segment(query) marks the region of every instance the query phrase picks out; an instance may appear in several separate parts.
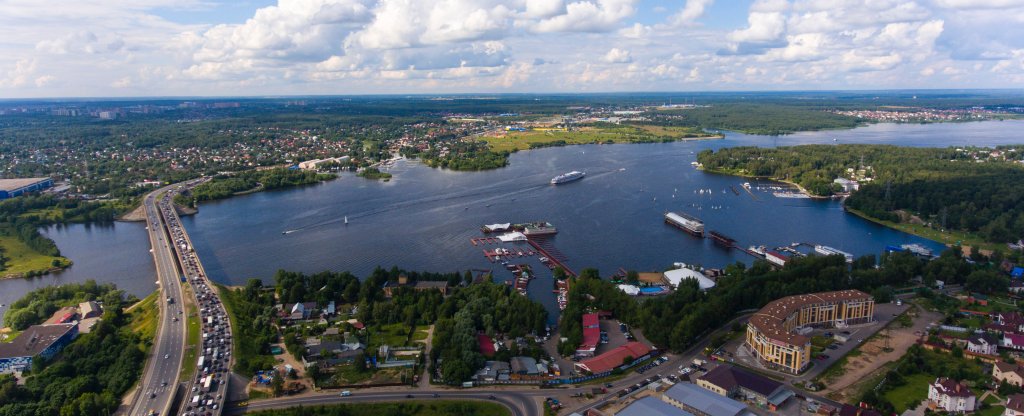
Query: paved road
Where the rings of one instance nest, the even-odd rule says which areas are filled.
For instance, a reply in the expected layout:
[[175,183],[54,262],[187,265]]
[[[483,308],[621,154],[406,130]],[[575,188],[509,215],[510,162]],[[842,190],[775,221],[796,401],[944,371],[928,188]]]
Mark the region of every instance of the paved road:
[[[363,392],[357,391],[348,397],[341,397],[338,393],[311,395],[313,396],[286,397],[250,403],[247,407],[235,408],[225,412],[231,414],[239,414],[247,412],[292,407],[297,406],[324,405],[348,403],[397,402],[405,400],[467,400],[492,401],[500,404],[508,408],[513,416],[531,416],[543,414],[536,398],[538,392],[544,393],[539,390],[517,391],[497,391],[491,392],[476,390],[418,390],[406,392],[397,391],[379,392]],[[438,397],[434,398],[435,393]]]
[[[165,222],[156,205],[156,195],[171,188],[166,187],[149,194],[144,198],[144,205],[147,217],[147,227],[161,292],[158,301],[161,312],[158,318],[157,332],[151,352],[151,356],[146,365],[141,382],[129,411],[129,416],[156,415],[170,415],[179,372],[183,358],[186,332],[184,315],[180,315],[182,292],[180,281],[180,271],[175,254],[168,243],[168,236]],[[168,297],[175,301],[168,303]]]

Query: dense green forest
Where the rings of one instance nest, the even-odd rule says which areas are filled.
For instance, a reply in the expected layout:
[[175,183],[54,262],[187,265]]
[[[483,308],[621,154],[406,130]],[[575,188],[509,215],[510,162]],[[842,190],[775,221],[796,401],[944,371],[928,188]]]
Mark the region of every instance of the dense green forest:
[[509,411],[504,407],[496,403],[461,400],[457,401],[435,400],[427,402],[393,403],[353,404],[306,407],[302,406],[284,409],[263,411],[252,413],[259,416],[448,416],[452,415],[469,416],[499,416],[508,415]]
[[996,148],[1003,156],[989,157],[990,149],[920,148],[877,145],[806,145],[802,146],[771,148],[741,147],[702,152],[697,158],[707,171],[771,178],[795,182],[816,195],[830,195],[839,189],[831,182],[838,177],[850,178],[852,173],[871,179],[845,201],[847,206],[874,218],[897,222],[904,220],[897,211],[902,211],[918,217],[937,229],[953,229],[976,233],[991,242],[1012,242],[1024,237],[1024,185],[1024,166],[1019,162],[1022,155],[1005,147]]
[[32,370],[23,385],[18,385],[10,374],[0,375],[0,416],[50,415],[85,416],[113,414],[121,403],[121,397],[137,382],[145,357],[146,340],[130,330],[130,315],[123,312],[122,307],[126,305],[117,289],[110,285],[96,285],[94,281],[83,284],[44,288],[31,292],[11,306],[21,305],[20,310],[32,309],[32,305],[45,310],[49,309],[46,303],[87,299],[101,299],[104,303],[104,316],[88,334],[82,334],[50,362],[34,360]]
[[32,325],[40,324],[47,319],[60,308],[66,306],[75,306],[82,302],[93,300],[100,302],[106,307],[117,307],[125,302],[133,302],[137,299],[127,295],[113,284],[98,284],[93,280],[87,280],[85,283],[43,287],[32,291],[10,305],[4,316],[4,325],[9,326],[16,330],[22,330]]
[[392,178],[392,174],[386,172],[382,172],[377,168],[366,168],[358,173],[357,176],[373,180],[388,180]]
[[733,130],[750,134],[777,135],[803,131],[833,129],[846,129],[856,127],[860,122],[857,118],[825,112],[826,107],[817,108],[782,104],[769,105],[746,103],[725,103],[710,106],[681,110],[665,110],[658,113],[676,116],[672,120],[660,124],[722,130]]
[[176,202],[182,205],[191,205],[192,200],[198,202],[227,198],[241,192],[260,190],[270,190],[302,185],[312,184],[337,178],[331,174],[322,174],[310,171],[294,170],[282,168],[265,170],[252,170],[244,171],[231,175],[217,175],[210,181],[197,186],[190,191],[176,197]]

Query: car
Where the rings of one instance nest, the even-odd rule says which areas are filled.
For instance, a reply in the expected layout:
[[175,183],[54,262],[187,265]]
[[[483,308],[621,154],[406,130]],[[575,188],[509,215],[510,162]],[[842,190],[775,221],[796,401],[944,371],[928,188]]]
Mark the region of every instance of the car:
[[409,398],[410,399],[414,397],[412,394],[408,394],[407,393],[406,398]]
[[163,382],[162,380],[161,386],[167,386],[168,383],[165,379]]
[[169,354],[165,354],[164,359],[169,359]]
[[487,397],[491,400],[496,400],[496,397],[494,395],[490,395]]
[[439,394],[435,393],[431,395],[433,396],[431,397],[435,398],[439,398],[440,396]]
[[613,387],[613,383],[606,383],[605,387],[607,388],[611,388]]
[[351,396],[351,391],[347,390],[340,392],[340,397],[346,397]]
[[834,344],[827,346],[826,348],[833,350],[837,350],[839,347],[838,345]]

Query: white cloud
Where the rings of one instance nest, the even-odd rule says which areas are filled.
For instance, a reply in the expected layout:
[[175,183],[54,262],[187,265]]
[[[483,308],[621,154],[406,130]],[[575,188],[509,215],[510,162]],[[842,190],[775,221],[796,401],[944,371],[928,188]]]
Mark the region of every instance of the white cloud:
[[629,51],[617,48],[613,48],[604,55],[604,61],[610,63],[628,63],[632,62],[632,58]]
[[668,18],[668,23],[675,25],[691,25],[695,23],[696,19],[700,18],[705,12],[706,8],[710,6],[715,0],[687,0],[684,7],[677,13]]
[[625,18],[632,16],[635,12],[635,7],[636,0],[584,0],[567,4],[566,13],[540,21],[533,27],[536,32],[602,32],[614,30]]

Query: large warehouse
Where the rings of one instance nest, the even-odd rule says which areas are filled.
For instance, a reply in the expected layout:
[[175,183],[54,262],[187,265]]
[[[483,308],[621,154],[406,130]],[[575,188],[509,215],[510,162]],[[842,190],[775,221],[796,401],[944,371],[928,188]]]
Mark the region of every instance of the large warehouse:
[[0,179],[0,200],[16,197],[26,193],[42,190],[53,186],[53,182],[51,178],[19,178],[17,179]]
[[810,338],[797,332],[799,327],[844,327],[848,325],[872,322],[874,310],[874,299],[869,295],[857,289],[790,296],[775,300],[764,307],[750,318],[747,327],[746,343],[752,352],[767,367],[795,374],[803,370],[809,364],[811,344]]

